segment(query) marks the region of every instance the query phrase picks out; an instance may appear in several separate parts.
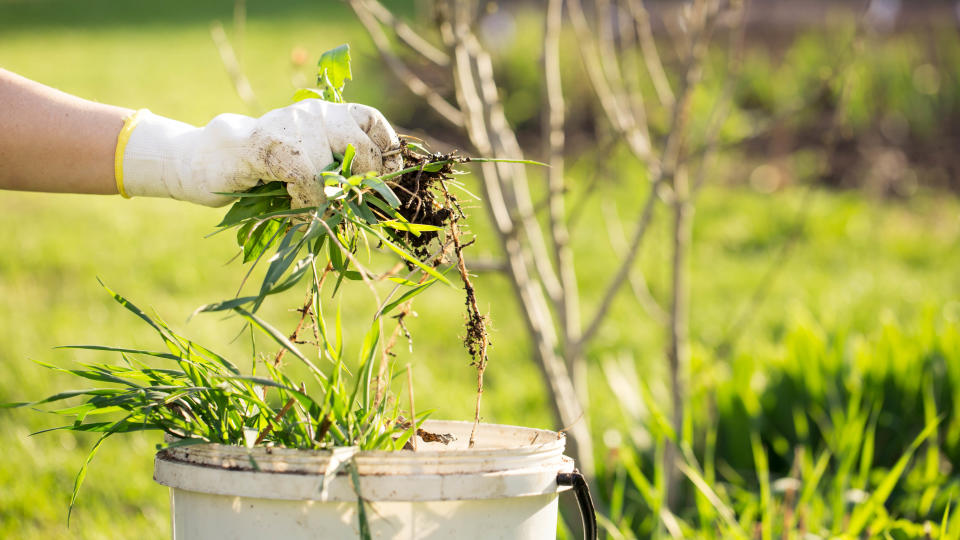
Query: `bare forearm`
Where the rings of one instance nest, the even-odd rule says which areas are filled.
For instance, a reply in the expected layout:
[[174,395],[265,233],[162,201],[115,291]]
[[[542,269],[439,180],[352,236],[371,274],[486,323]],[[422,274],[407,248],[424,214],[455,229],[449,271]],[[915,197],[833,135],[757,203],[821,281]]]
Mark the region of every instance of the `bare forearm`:
[[117,137],[123,125],[124,118],[132,112],[128,109],[88,101],[26,79],[0,68],[0,189],[53,192],[108,194],[117,193],[114,175],[114,159]]

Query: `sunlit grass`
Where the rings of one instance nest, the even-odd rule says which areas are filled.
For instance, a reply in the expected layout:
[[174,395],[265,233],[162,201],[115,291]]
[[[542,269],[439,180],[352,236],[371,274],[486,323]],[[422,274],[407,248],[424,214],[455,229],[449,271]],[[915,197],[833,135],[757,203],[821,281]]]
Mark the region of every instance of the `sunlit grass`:
[[[709,187],[695,215],[692,328],[697,372],[721,380],[749,362],[748,376],[728,388],[748,388],[779,362],[785,336],[795,336],[796,326],[811,320],[830,334],[878,332],[882,324],[922,328],[926,316],[960,321],[960,205],[952,197],[922,192],[912,200],[877,203],[854,193],[813,192],[804,228],[778,276],[729,357],[715,358],[712,352],[794,228],[803,190],[789,187],[772,195]],[[3,193],[0,201],[0,357],[6,373],[0,381],[0,402],[35,399],[76,383],[34,365],[29,358],[68,365],[75,355],[51,347],[74,343],[153,346],[151,333],[114,306],[95,281],[98,276],[120,293],[162,313],[173,327],[233,358],[241,358],[247,346],[232,341],[240,324],[210,316],[186,317],[196,306],[232,296],[244,270],[239,265],[223,266],[235,253],[234,240],[223,235],[205,239],[224,212],[157,200]],[[68,15],[16,19],[23,4],[35,4],[39,14],[58,3],[0,3],[0,55],[4,67],[81,96],[202,123],[220,112],[248,112],[233,91],[207,31],[210,17],[220,17],[230,33],[231,2],[212,4],[198,17],[147,16],[115,24],[71,21]],[[0,412],[4,459],[0,464],[0,538],[169,538],[167,491],[151,481],[155,438],[138,434],[103,449],[94,461],[68,532],[66,511],[74,476],[95,438],[65,433],[29,438],[27,433],[52,426],[50,417],[25,410]],[[341,14],[331,22],[315,3],[269,16],[251,6],[243,59],[264,108],[288,103],[293,89],[290,50],[303,45],[311,56],[346,41],[354,47],[360,80],[385,81],[358,27]],[[491,311],[494,332],[483,413],[486,421],[554,428],[542,384],[534,365],[508,282],[493,273],[477,278],[480,307]],[[460,347],[462,298],[458,291],[437,287],[421,296],[409,326],[416,337],[414,371],[418,407],[438,409],[435,418],[472,418],[474,372]],[[590,314],[615,256],[600,216],[612,199],[627,227],[641,203],[636,171],[625,167],[621,187],[604,184],[590,200],[573,234],[581,265],[577,269]],[[596,365],[610,355],[629,354],[657,397],[662,397],[662,331],[627,293],[615,303],[610,320],[589,352]],[[665,230],[657,225],[641,256],[655,298],[665,299],[669,275]],[[621,421],[618,406],[597,366],[592,371],[591,411],[597,436]],[[498,254],[497,242],[488,233],[482,203],[475,203],[476,254]],[[379,106],[395,91],[383,83],[356,88],[346,98]],[[757,518],[762,515],[756,483],[744,483],[734,507]],[[345,303],[344,318],[348,339],[362,337],[361,319]],[[280,327],[292,327],[296,315],[266,306],[264,316]],[[828,513],[831,499],[815,490],[808,501],[812,512]],[[772,499],[779,502],[776,471],[779,449],[770,441]],[[822,454],[805,447],[805,478],[811,477]],[[570,184],[586,186],[592,171],[576,167]],[[739,454],[746,460],[742,475],[751,474],[754,450],[748,443]],[[703,462],[704,476],[723,480],[723,472]],[[908,474],[903,482],[917,482],[920,503],[926,484]],[[293,305],[301,299],[290,296],[273,305]],[[944,431],[937,440],[943,445],[955,432]],[[149,9],[191,9],[177,4]],[[398,346],[401,363],[410,355]]]

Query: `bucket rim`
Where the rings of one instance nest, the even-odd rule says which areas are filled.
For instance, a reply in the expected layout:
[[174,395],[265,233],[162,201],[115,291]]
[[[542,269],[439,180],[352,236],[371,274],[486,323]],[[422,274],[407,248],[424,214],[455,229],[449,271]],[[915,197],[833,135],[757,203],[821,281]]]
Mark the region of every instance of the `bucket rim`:
[[[496,498],[548,494],[566,490],[556,482],[558,473],[573,471],[573,460],[563,455],[565,440],[561,433],[533,428],[495,424],[481,424],[477,438],[507,437],[501,448],[445,449],[441,443],[426,443],[434,448],[428,450],[372,451],[344,452],[345,448],[330,450],[308,450],[204,444],[171,448],[160,451],[156,456],[154,478],[158,483],[177,489],[222,495],[275,499],[337,501],[356,500],[357,495],[345,465],[349,461],[356,469],[364,498],[372,500],[400,500],[404,501]],[[424,423],[424,429],[456,433],[461,446],[465,444],[474,423],[436,420]],[[535,441],[549,436],[543,443]]]
[[[463,436],[473,428],[473,422],[446,420],[426,420],[421,428],[435,433],[452,434],[456,438],[449,446],[439,442],[426,443],[420,440],[418,450],[362,450],[354,452],[360,471],[366,465],[378,462],[397,465],[412,461],[428,464],[437,461],[467,463],[507,457],[527,457],[561,455],[565,447],[564,433],[543,429],[502,424],[480,423],[478,429],[478,447],[466,448],[467,438]],[[164,449],[158,452],[158,457],[183,462],[239,470],[263,470],[267,466],[267,472],[289,472],[294,473],[317,472],[311,465],[325,464],[337,451],[347,447],[319,450],[261,446],[251,448],[217,443],[198,444]],[[287,462],[293,467],[271,468],[271,464],[277,464]],[[491,447],[489,439],[499,437],[499,444]],[[250,464],[251,458],[257,462],[257,468]],[[502,442],[506,436],[509,442]],[[518,442],[510,445],[510,440]]]

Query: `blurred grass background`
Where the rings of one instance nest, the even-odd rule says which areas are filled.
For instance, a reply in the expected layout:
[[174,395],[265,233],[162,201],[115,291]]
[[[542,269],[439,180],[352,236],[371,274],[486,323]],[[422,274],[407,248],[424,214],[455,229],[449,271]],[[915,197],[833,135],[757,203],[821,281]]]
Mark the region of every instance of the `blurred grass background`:
[[[726,396],[704,401],[696,423],[720,425],[719,450],[730,469],[748,477],[754,465],[746,432],[761,432],[775,468],[786,474],[795,448],[817,449],[818,439],[795,433],[793,406],[843,407],[868,368],[880,373],[866,394],[884,405],[881,427],[908,440],[887,437],[890,453],[877,452],[879,468],[887,467],[924,424],[922,396],[933,373],[939,411],[956,409],[960,378],[954,376],[960,356],[954,337],[960,317],[960,204],[947,188],[958,184],[950,166],[908,151],[949,143],[957,108],[957,35],[936,34],[937,58],[930,60],[925,40],[911,35],[894,36],[861,54],[840,153],[867,157],[830,164],[845,192],[810,183],[821,178],[825,164],[806,136],[822,122],[822,110],[807,104],[818,91],[828,104],[832,94],[823,72],[839,40],[834,33],[811,31],[778,48],[751,47],[728,136],[739,143],[725,152],[698,206],[694,234],[692,327],[699,394]],[[152,306],[177,329],[243,363],[247,347],[233,340],[240,324],[206,315],[186,320],[196,306],[232,296],[246,269],[227,263],[237,249],[228,234],[205,238],[224,212],[159,200],[3,192],[0,201],[0,321],[0,402],[34,399],[78,383],[32,364],[31,359],[67,364],[77,353],[51,349],[63,344],[153,345],[151,333],[111,301],[95,278],[142,306]],[[221,112],[250,113],[236,95],[210,38],[209,22],[219,18],[232,33],[233,1],[138,3],[0,0],[0,66],[84,98],[138,108],[201,125]],[[155,435],[135,435],[107,443],[92,465],[68,531],[65,515],[73,480],[93,439],[72,433],[27,434],[56,424],[58,419],[27,410],[0,410],[0,538],[164,538],[169,536],[167,490],[151,481]],[[444,136],[382,69],[362,30],[342,3],[287,1],[250,3],[241,54],[246,72],[264,108],[283,106],[321,52],[348,41],[353,49],[355,82],[347,86],[347,99],[377,106],[404,127]],[[642,203],[641,171],[609,166],[611,155],[590,145],[590,107],[573,112],[580,157],[570,171],[573,185],[586,186],[602,174],[573,231],[583,297],[596,301],[617,251],[608,240],[608,221],[628,223]],[[457,291],[435,288],[417,300],[413,356],[402,351],[398,363],[413,361],[418,407],[438,409],[435,418],[466,419],[472,417],[474,374],[460,345],[462,300]],[[495,329],[483,411],[485,421],[555,428],[506,280],[487,272],[477,282],[481,309],[489,309]],[[604,462],[615,455],[630,427],[599,366],[606,359],[628,357],[655,394],[662,395],[662,330],[625,294],[589,354],[593,360],[591,413]],[[539,90],[530,75],[538,37],[520,32],[498,57],[508,94],[507,110],[523,135],[538,128]],[[942,471],[937,465],[938,505],[921,512],[904,497],[900,507],[908,517],[933,519],[956,489],[949,464],[958,464],[956,423],[960,415],[950,413]],[[729,351],[718,350],[735,318],[787,241],[792,246],[764,300]],[[667,291],[669,250],[663,224],[657,224],[641,260],[654,297]],[[478,258],[498,254],[480,201],[471,208]],[[300,301],[289,293],[269,304],[264,314],[280,328],[292,326],[293,316],[282,309]],[[900,173],[891,180],[868,166],[897,150]],[[643,499],[627,488],[619,512],[643,516]],[[624,481],[623,468],[613,459],[605,487]],[[348,327],[367,311],[343,305]],[[296,67],[290,57],[296,48],[307,51],[308,64]],[[573,103],[588,93],[583,82],[567,91]],[[633,439],[641,453],[651,450],[639,434]],[[569,71],[579,67],[571,48]],[[522,20],[539,26],[535,13]]]

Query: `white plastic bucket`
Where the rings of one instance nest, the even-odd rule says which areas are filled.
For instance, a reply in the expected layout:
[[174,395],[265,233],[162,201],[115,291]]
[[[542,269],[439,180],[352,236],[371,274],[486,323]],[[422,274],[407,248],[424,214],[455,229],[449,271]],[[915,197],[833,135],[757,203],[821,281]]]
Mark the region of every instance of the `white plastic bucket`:
[[[423,428],[432,433],[451,433],[456,439],[448,445],[418,441],[418,451],[359,452],[353,457],[373,539],[556,539],[559,492],[570,488],[558,485],[558,474],[573,472],[574,462],[563,454],[565,443],[563,436],[553,431],[481,423],[474,449],[467,448],[472,422],[427,421]],[[173,448],[159,452],[155,462],[155,481],[170,487],[174,540],[243,539],[358,539],[359,530],[357,494],[349,474],[343,470],[324,481],[324,473],[338,461],[333,452],[258,447],[253,449],[212,444]]]

